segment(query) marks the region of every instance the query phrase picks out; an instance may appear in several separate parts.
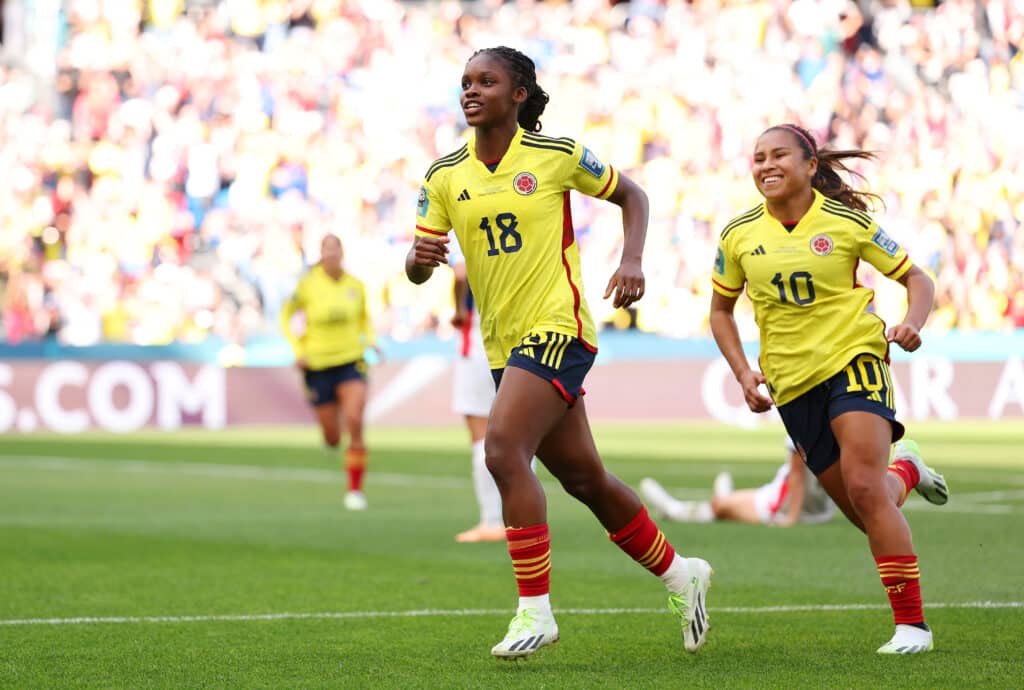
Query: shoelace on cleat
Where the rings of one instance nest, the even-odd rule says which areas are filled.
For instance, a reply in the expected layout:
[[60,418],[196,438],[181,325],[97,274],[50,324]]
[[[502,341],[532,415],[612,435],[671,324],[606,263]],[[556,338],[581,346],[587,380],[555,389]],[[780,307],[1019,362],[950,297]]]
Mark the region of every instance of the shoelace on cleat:
[[518,635],[525,631],[529,631],[536,621],[533,613],[531,609],[525,609],[518,612],[510,623],[507,635]]

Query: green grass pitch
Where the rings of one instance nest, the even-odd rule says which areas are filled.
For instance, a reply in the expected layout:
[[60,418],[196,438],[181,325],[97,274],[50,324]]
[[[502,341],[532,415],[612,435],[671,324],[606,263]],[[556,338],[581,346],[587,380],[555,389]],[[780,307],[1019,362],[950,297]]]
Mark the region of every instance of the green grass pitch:
[[[708,558],[717,573],[708,601],[712,624],[708,645],[696,656],[685,654],[661,584],[615,548],[586,509],[567,498],[542,469],[549,500],[553,553],[552,594],[563,640],[521,664],[496,662],[488,653],[510,620],[516,597],[508,556],[502,544],[457,545],[452,536],[475,520],[467,444],[463,429],[372,430],[367,513],[347,513],[341,506],[342,474],[323,457],[313,428],[75,436],[6,436],[0,439],[0,688],[311,688],[315,687],[474,688],[526,687],[547,688],[1007,688],[1021,685],[1024,631],[1024,459],[1024,424],[958,424],[911,426],[929,462],[945,473],[953,492],[950,504],[940,509],[913,498],[906,506],[921,564],[927,617],[936,634],[935,652],[910,658],[882,658],[873,651],[892,633],[891,613],[863,537],[839,517],[825,525],[777,529],[738,525],[661,525],[679,551]],[[744,431],[712,425],[601,426],[595,430],[608,467],[633,486],[649,474],[686,497],[705,495],[716,472],[729,468],[740,488],[768,482],[784,453],[779,429]]]

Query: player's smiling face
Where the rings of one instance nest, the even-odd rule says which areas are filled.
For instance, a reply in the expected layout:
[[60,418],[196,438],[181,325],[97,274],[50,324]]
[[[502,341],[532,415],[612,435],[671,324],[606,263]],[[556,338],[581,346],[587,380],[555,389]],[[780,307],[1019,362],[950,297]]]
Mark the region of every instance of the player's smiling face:
[[755,184],[762,195],[768,200],[781,201],[797,197],[809,188],[817,167],[816,159],[807,159],[796,133],[783,129],[769,129],[758,139],[753,156],[752,173]]
[[467,63],[462,79],[462,89],[460,101],[468,125],[475,127],[489,127],[516,120],[519,105],[526,100],[526,88],[515,86],[513,76],[502,60],[486,53],[481,53]]

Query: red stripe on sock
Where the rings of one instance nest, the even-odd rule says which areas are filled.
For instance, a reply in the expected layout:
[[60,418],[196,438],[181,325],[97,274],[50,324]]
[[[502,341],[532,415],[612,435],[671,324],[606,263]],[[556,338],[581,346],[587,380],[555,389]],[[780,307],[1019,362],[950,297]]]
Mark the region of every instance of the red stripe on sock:
[[610,539],[632,558],[655,575],[661,575],[667,570],[675,555],[674,549],[657,526],[650,518],[645,507],[642,507],[640,512],[625,526],[619,530],[609,534]]
[[367,450],[363,448],[356,449],[350,448],[345,452],[345,464],[349,481],[349,491],[361,491],[362,480],[365,473],[367,458]]
[[907,460],[897,460],[888,467],[888,471],[898,476],[905,486],[904,496],[917,486],[920,480],[918,469],[913,463]]
[[924,621],[920,588],[920,573],[916,555],[885,556],[875,558],[882,582],[890,601],[896,624],[918,624]]
[[550,537],[548,527],[545,523],[524,528],[506,528],[506,537],[520,596],[537,596],[548,594],[550,589]]

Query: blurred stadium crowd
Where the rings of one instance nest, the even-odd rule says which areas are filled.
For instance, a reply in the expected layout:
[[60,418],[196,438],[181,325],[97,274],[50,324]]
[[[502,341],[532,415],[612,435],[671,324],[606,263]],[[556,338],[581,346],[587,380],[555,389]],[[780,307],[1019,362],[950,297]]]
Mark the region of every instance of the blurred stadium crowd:
[[[752,142],[769,123],[799,121],[831,146],[878,150],[880,159],[862,170],[886,204],[875,216],[937,279],[937,308],[929,328],[999,330],[1024,326],[1024,0],[946,0],[934,8],[898,0],[633,1],[612,6],[605,0],[566,2],[421,2],[313,0],[69,0],[53,79],[10,61],[0,69],[0,159],[7,177],[0,189],[0,338],[12,343],[55,335],[63,344],[199,342],[212,335],[234,343],[276,331],[280,306],[328,230],[342,236],[348,269],[367,283],[378,330],[400,340],[445,327],[453,306],[445,279],[413,287],[402,272],[421,177],[433,159],[458,147],[464,126],[458,106],[459,79],[465,60],[477,47],[510,44],[533,56],[551,99],[543,132],[577,138],[646,188],[652,203],[646,263],[647,295],[634,314],[615,314],[599,295],[617,261],[621,232],[617,208],[576,195],[574,214],[591,304],[599,321],[677,336],[704,335],[714,246],[723,223],[759,200],[748,173]],[[903,289],[879,286],[883,315],[900,313]],[[748,314],[741,318],[744,336],[756,334]]]

